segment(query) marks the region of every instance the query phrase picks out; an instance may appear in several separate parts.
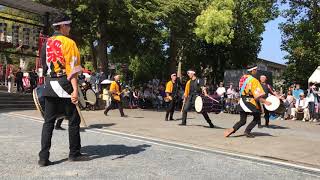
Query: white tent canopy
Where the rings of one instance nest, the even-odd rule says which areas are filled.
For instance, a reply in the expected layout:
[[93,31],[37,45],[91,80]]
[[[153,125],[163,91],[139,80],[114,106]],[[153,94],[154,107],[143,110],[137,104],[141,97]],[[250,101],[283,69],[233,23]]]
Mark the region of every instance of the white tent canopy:
[[317,84],[320,83],[320,66],[318,66],[318,67],[313,73],[310,77],[308,81],[308,83],[313,83]]

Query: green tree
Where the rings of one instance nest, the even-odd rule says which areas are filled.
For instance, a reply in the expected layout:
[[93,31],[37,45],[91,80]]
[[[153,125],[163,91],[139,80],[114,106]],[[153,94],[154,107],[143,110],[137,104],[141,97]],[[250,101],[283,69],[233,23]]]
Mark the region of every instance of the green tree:
[[234,23],[233,12],[235,4],[233,0],[213,0],[209,6],[206,10],[202,11],[201,15],[198,16],[196,20],[197,27],[195,28],[195,32],[198,37],[205,39],[207,43],[219,44],[223,43],[226,44],[230,44],[234,36],[234,29],[231,28]]
[[283,34],[283,39],[282,46],[283,50],[287,51],[288,55],[285,57],[288,61],[288,67],[284,75],[286,82],[295,82],[302,83],[306,88],[307,84],[307,80],[320,63],[320,1],[316,0],[302,1],[293,0],[289,1],[282,1],[289,4],[289,9],[285,10],[283,14],[287,21],[281,25],[281,27]]

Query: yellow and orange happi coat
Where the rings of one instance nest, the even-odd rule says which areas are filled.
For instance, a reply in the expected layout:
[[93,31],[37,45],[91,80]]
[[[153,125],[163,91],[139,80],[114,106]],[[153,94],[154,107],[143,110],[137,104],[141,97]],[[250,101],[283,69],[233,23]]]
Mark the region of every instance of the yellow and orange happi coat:
[[[241,77],[239,84],[239,88],[240,90],[242,89],[244,90],[239,93],[241,93],[241,97],[245,100],[243,102],[245,106],[241,105],[241,102],[240,104],[243,110],[247,112],[249,111],[253,112],[260,109],[260,106],[258,102],[257,101],[258,98],[264,95],[265,95],[265,93],[260,83],[257,79],[250,75],[245,75]],[[247,79],[248,81],[244,88],[242,87],[246,81]],[[248,110],[245,109],[249,108],[248,109]]]
[[170,94],[174,92],[173,91],[174,86],[173,88],[174,85],[172,81],[168,81],[170,82],[167,82],[165,92]]
[[114,100],[120,101],[120,96],[121,92],[120,87],[116,81],[113,81],[110,86],[109,90],[112,94]]
[[80,54],[75,42],[71,39],[62,35],[58,34],[47,39],[46,46],[46,62],[48,69],[47,74],[51,75],[55,73],[57,77],[58,76],[66,75],[68,80],[70,80],[72,76],[76,75],[81,71],[80,60]]

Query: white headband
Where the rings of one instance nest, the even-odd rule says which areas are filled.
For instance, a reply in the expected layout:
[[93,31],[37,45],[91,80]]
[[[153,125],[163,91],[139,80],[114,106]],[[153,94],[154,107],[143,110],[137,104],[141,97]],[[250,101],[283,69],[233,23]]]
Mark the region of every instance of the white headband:
[[73,22],[70,20],[68,21],[64,21],[56,23],[53,24],[53,26],[63,25],[70,24]]
[[195,71],[190,70],[186,72],[189,74],[195,74]]
[[253,67],[247,70],[248,72],[249,70],[249,72],[254,70],[258,68],[256,65],[255,67]]

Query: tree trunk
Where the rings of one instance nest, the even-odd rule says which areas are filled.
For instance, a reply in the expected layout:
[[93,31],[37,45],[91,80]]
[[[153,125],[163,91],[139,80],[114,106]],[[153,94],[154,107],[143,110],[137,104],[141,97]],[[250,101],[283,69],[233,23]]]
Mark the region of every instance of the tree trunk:
[[99,65],[100,65],[103,71],[107,76],[108,72],[108,65],[107,48],[107,21],[105,15],[106,14],[103,9],[101,14],[100,12],[99,23],[100,27],[99,25],[100,36],[97,51],[97,56],[99,61]]
[[96,72],[98,69],[97,63],[97,59],[96,50],[93,44],[93,40],[90,40],[90,46],[92,58],[93,67]]
[[169,68],[170,72],[169,73],[175,72],[177,71],[176,67],[177,63],[177,40],[175,34],[176,33],[172,30],[170,30],[170,57],[169,55],[170,59]]

